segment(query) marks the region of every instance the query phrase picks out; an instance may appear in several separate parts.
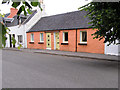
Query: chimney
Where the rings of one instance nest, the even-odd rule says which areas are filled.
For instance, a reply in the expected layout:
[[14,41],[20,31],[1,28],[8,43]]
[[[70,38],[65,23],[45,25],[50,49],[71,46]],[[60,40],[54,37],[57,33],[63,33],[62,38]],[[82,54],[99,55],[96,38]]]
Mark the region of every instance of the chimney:
[[6,18],[13,18],[16,14],[17,16],[18,9],[12,8],[10,8],[10,15]]
[[39,0],[41,4],[43,4],[43,0]]
[[45,5],[43,1],[44,0],[39,0],[41,5],[41,7],[43,10],[44,12],[45,10]]

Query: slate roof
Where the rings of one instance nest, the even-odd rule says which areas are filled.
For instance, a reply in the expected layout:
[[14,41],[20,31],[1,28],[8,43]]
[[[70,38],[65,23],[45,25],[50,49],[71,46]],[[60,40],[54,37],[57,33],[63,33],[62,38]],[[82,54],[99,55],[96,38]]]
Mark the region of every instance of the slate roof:
[[4,17],[8,17],[10,14],[10,13],[8,13],[4,15],[6,16]]
[[[7,20],[7,16],[9,16],[9,14],[6,14],[6,17],[4,19],[6,22],[6,25],[8,27],[17,26],[18,25],[18,21],[17,16],[16,14],[13,18],[14,20],[11,22],[7,22],[8,21],[10,20]],[[26,24],[36,13],[36,10],[34,10],[32,14],[26,16],[22,14],[20,15],[21,21],[22,24]]]
[[37,13],[37,10],[34,10],[32,14],[29,16],[28,17],[25,21],[25,22],[22,23],[25,24]]
[[56,15],[51,16],[43,17],[27,32],[33,32],[42,31],[57,30],[61,30],[74,29],[87,28],[91,25],[88,25],[88,23],[90,20],[86,17],[87,18],[83,17],[88,13],[85,11],[76,11],[67,13]]
[[8,22],[8,20],[5,20],[8,18],[4,18],[4,19],[6,23],[6,25],[7,27],[16,26],[18,25],[18,22],[17,15],[12,18],[15,19],[11,22]]

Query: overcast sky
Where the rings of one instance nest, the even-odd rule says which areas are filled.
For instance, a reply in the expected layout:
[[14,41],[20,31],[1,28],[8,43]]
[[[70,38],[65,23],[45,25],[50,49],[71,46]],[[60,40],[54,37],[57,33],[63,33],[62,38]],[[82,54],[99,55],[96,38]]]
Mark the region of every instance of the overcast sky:
[[[45,8],[47,15],[53,15],[63,13],[74,11],[77,11],[79,7],[84,5],[92,1],[93,0],[44,0]],[[10,9],[11,5],[3,4],[4,5],[1,4],[0,5],[0,9],[2,13],[9,13],[10,11]],[[2,2],[1,1],[3,0],[0,0],[0,4]]]

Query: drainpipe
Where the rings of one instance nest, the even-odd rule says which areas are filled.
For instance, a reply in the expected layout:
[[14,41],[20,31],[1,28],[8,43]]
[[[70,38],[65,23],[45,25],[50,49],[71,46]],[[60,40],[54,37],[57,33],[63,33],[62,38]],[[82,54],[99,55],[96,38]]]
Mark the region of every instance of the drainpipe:
[[27,48],[26,45],[27,45],[26,34],[26,24],[23,24],[22,26],[23,32],[24,30],[23,35],[23,48]]
[[76,48],[75,52],[77,52],[77,28],[76,31]]

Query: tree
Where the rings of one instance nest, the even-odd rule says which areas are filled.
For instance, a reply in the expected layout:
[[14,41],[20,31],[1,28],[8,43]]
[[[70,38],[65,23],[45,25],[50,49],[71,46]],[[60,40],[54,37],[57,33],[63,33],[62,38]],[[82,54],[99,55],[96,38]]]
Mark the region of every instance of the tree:
[[98,39],[98,37],[100,41],[102,39],[105,38],[105,39],[104,43],[109,42],[108,46],[109,45],[112,43],[116,44],[120,44],[120,42],[116,42],[117,40],[120,41],[120,2],[92,2],[84,6],[79,8],[79,10],[84,10],[88,12],[86,16],[92,21],[88,23],[92,25],[89,27],[94,29],[97,28],[98,30],[93,34],[91,35],[94,35],[94,40],[95,38]]
[[[32,6],[35,7],[39,6],[42,12],[42,9],[39,1],[37,0],[28,0],[30,1],[22,0],[3,0],[2,3],[3,5],[5,3],[10,4],[8,3],[12,2],[12,7],[17,8],[19,6],[17,14],[19,19],[19,16],[23,11],[25,16],[26,16],[28,11],[29,14],[33,13],[32,12]],[[6,26],[4,22],[2,21],[0,21],[0,47],[4,46],[5,48],[7,37],[6,39],[6,35],[7,33],[8,35],[7,30],[9,30]],[[16,42],[16,41],[13,37],[12,40],[13,46]],[[5,16],[1,14],[0,13],[0,18],[3,18]],[[20,44],[20,46],[19,49],[21,46]]]

